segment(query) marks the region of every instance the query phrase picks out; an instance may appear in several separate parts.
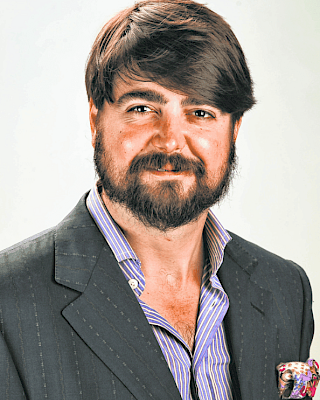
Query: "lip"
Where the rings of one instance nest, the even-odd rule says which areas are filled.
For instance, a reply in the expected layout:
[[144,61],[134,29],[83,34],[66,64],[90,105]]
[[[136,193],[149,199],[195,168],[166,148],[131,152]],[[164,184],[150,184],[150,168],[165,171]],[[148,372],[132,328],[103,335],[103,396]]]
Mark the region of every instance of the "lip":
[[170,179],[186,177],[191,176],[191,175],[190,171],[179,171],[160,169],[155,170],[153,169],[148,170],[148,171],[150,174],[151,175],[161,179],[162,178],[166,179]]
[[175,176],[176,175],[180,175],[184,173],[183,171],[167,170],[163,169],[159,169],[157,170],[150,170],[150,172],[156,175],[162,176],[165,175]]
[[184,172],[182,171],[178,171],[174,169],[170,163],[169,163],[165,165],[161,168],[159,168],[152,171],[155,171],[161,173],[171,173],[178,174]]

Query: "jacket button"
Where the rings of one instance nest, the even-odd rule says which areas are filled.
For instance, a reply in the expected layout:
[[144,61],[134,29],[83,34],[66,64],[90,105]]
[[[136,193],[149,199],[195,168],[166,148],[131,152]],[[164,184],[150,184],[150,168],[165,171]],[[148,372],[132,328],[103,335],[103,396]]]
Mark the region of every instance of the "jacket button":
[[132,290],[133,288],[133,290],[136,289],[138,286],[138,281],[135,279],[130,279],[128,282]]

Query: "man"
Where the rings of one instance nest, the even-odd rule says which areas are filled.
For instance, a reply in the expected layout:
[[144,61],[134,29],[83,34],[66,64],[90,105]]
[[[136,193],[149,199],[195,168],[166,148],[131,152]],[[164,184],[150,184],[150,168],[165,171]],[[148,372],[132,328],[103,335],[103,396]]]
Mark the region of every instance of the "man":
[[1,287],[0,291],[1,339],[0,389],[3,399],[202,399],[278,399],[276,365],[290,361],[307,361],[313,333],[310,286],[304,271],[292,262],[286,261],[231,233],[226,232],[209,208],[226,193],[235,165],[235,144],[243,115],[254,103],[250,74],[240,45],[230,28],[222,18],[207,8],[190,0],[178,2],[145,0],[118,14],[103,27],[94,44],[87,64],[86,79],[96,171],[99,178],[96,186],[82,198],[73,211],[57,226],[1,253]]

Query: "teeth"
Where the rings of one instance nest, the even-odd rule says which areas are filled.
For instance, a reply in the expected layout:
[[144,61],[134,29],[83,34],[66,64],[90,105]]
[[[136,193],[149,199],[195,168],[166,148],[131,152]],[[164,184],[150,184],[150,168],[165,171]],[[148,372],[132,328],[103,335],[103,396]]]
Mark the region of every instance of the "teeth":
[[176,170],[169,170],[160,168],[156,170],[159,172],[179,172]]

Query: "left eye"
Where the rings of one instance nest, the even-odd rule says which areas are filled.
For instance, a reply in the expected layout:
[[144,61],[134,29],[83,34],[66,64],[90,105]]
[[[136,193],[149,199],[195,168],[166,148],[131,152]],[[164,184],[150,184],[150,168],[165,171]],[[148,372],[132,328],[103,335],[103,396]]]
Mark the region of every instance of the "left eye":
[[143,105],[139,105],[139,106],[132,107],[129,111],[137,112],[140,113],[144,113],[149,112],[152,110],[148,107]]
[[195,116],[202,118],[207,118],[214,117],[213,115],[208,112],[204,110],[197,110],[195,111],[194,112]]

